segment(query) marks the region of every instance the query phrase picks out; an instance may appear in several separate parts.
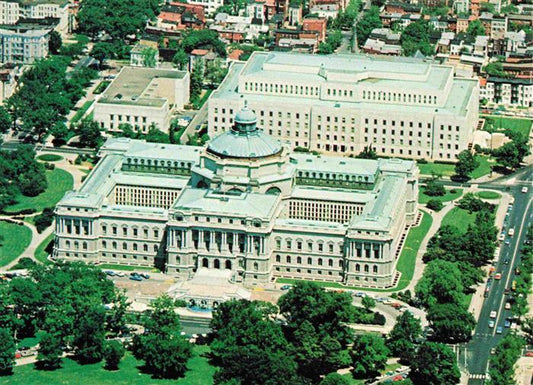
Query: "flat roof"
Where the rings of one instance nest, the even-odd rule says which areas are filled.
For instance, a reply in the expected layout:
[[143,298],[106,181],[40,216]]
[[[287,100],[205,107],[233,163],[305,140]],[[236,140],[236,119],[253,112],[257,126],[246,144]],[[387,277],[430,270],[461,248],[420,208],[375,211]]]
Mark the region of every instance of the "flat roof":
[[183,79],[188,72],[175,70],[154,68],[136,67],[124,67],[103,94],[97,103],[116,104],[135,104],[152,107],[162,107],[168,99],[157,96],[156,90],[158,86],[158,78],[173,79]]

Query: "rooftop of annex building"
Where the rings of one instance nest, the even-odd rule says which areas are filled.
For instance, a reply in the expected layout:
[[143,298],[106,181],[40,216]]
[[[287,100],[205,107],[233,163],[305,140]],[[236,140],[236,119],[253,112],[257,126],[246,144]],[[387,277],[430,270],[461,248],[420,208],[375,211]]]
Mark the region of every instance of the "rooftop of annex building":
[[[211,96],[211,100],[240,101],[244,95],[252,108],[256,103],[267,106],[282,105],[301,105],[307,107],[312,106],[322,108],[344,108],[364,110],[381,111],[385,114],[390,114],[400,110],[414,115],[421,114],[447,114],[457,116],[466,116],[468,103],[477,84],[476,79],[465,79],[453,78],[444,106],[383,103],[372,101],[325,100],[321,99],[287,95],[273,95],[262,93],[249,93],[243,94],[239,92],[239,81],[242,76],[252,75],[256,78],[270,79],[274,81],[299,81],[303,83],[325,83],[326,79],[319,74],[322,60],[325,70],[340,73],[337,83],[358,83],[357,79],[351,79],[342,67],[348,65],[363,65],[372,66],[372,71],[382,71],[396,72],[398,76],[394,78],[387,78],[385,72],[382,78],[368,78],[359,80],[359,84],[373,84],[391,87],[400,87],[406,90],[442,90],[447,82],[451,68],[424,62],[420,59],[400,58],[377,58],[358,55],[309,55],[294,53],[269,53],[255,52],[247,62],[234,62],[224,80]],[[430,72],[425,81],[401,80],[410,73],[405,71],[417,72],[415,71]],[[272,65],[265,70],[264,65],[268,59]],[[340,67],[328,69],[338,63]],[[352,72],[356,73],[355,67]]]
[[123,67],[120,72],[100,98],[98,103],[117,104],[129,104],[153,107],[161,107],[167,102],[166,98],[160,97],[158,91],[159,84],[158,79],[183,79],[188,72],[175,70],[154,68],[134,67]]

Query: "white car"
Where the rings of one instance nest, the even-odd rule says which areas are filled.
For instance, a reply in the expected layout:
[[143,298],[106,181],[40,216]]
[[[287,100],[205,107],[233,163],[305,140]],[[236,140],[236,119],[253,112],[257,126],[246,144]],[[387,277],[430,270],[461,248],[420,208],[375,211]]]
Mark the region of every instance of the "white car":
[[497,314],[497,313],[494,309],[492,312],[491,310],[490,317],[491,318],[496,318]]
[[511,305],[508,301],[505,305],[505,309],[507,310],[511,309]]
[[523,187],[521,191],[523,192],[521,193],[527,193],[528,192],[528,188],[527,187]]

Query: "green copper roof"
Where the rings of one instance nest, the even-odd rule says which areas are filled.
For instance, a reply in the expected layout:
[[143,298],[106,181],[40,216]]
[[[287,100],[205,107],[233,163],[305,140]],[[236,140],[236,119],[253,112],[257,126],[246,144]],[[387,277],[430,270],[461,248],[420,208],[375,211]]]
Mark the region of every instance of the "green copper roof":
[[235,123],[232,129],[214,138],[209,144],[207,150],[212,153],[225,158],[261,158],[271,156],[279,153],[282,149],[281,143],[266,134],[256,126],[257,119],[253,111],[246,106],[238,112],[235,117]]

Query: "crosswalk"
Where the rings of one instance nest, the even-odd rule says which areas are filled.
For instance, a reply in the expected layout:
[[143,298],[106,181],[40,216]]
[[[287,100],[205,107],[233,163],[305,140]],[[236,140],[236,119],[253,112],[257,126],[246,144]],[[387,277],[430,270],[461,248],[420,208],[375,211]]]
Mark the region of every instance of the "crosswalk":
[[469,376],[470,379],[485,379],[486,377],[486,375],[484,374],[474,374],[470,373]]

